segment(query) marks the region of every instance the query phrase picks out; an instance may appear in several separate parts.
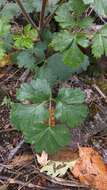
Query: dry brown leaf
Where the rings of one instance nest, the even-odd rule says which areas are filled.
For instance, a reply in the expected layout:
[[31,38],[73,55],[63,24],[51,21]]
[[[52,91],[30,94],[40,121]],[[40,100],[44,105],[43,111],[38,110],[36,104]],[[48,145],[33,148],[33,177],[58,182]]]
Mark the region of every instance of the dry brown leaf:
[[63,161],[68,162],[66,161],[78,160],[76,159],[80,157],[79,156],[78,152],[75,152],[73,151],[69,148],[66,148],[59,150],[56,154],[52,155],[49,156],[49,160],[59,161]]
[[13,168],[19,166],[20,166],[26,163],[27,162],[28,162],[32,161],[33,157],[33,155],[29,154],[23,154],[25,155],[17,156],[11,161],[11,162],[9,166]]
[[36,154],[38,163],[42,166],[46,165],[48,160],[48,154],[44,151],[43,150],[40,157],[38,154]]
[[80,157],[75,165],[73,171],[71,168],[71,171],[76,178],[79,178],[80,182],[84,183],[85,184],[93,187],[99,190],[107,190],[107,167],[104,163],[102,158],[97,151],[96,152],[93,148],[83,147],[81,148],[80,146],[79,151],[79,157]]
[[10,64],[11,58],[11,54],[7,54],[9,55],[6,55],[3,57],[4,58],[0,60],[0,68],[2,68]]

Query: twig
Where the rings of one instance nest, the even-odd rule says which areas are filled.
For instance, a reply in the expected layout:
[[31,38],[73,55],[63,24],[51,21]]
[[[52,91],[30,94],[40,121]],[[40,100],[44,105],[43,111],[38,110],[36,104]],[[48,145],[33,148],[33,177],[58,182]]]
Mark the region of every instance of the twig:
[[[6,162],[9,162],[15,155],[24,143],[24,140],[22,140],[15,148],[11,150],[7,159]],[[2,172],[4,168],[3,164],[0,169],[0,172]],[[4,164],[5,166],[5,163]]]
[[[0,180],[3,180],[9,183],[10,184],[17,184],[25,187],[32,188],[38,188],[48,190],[50,190],[50,188],[46,187],[42,187],[38,185],[32,184],[34,183],[29,183],[29,184],[25,182],[19,181],[21,180],[16,180],[13,178],[9,178],[6,176],[0,176]],[[73,184],[71,180],[68,186],[67,182],[66,184],[66,180],[60,180],[58,181],[54,179],[53,180],[52,182],[59,185],[63,186],[76,187],[84,187],[88,188],[88,186],[77,184]],[[54,189],[54,187],[51,188]]]
[[72,187],[78,187],[85,188],[83,187],[88,188],[88,186],[83,184],[81,184],[77,182],[76,183],[76,179],[75,181],[69,180],[64,180],[66,179],[56,177],[54,178],[43,173],[38,173],[38,175],[42,176],[47,180],[55,184],[63,186]]
[[62,0],[59,0],[58,4],[57,2],[58,6],[53,10],[52,14],[51,12],[49,16],[47,16],[47,17],[43,24],[43,28],[44,27],[48,24],[49,24],[53,16],[57,10],[60,6],[59,2],[60,4]]
[[42,6],[40,14],[40,19],[39,26],[40,34],[42,32],[43,28],[44,18],[45,14],[45,10],[47,2],[47,0],[42,0]]
[[15,180],[14,178],[9,178],[5,176],[0,176],[0,179],[5,181],[9,183],[10,184],[16,184],[26,187],[31,188],[35,188],[46,189],[44,190],[48,189],[46,187],[42,187],[38,185],[35,185],[32,183],[27,184],[26,182],[23,182],[19,180]]
[[25,82],[30,73],[30,70],[28,69],[24,71],[24,72],[21,76],[19,80],[22,82]]
[[12,159],[21,147],[24,143],[24,140],[20,141],[20,142],[15,148],[11,150],[8,157],[8,161]]
[[0,130],[0,134],[3,133],[16,131],[16,129],[12,128],[8,128],[10,129],[6,129]]
[[70,187],[79,187],[84,188],[84,187],[88,188],[88,186],[83,184],[81,184],[74,179],[75,180],[66,180],[62,178],[56,177],[54,178],[50,176],[45,173],[41,173],[39,169],[37,168],[36,167],[34,173],[37,172],[35,173],[39,175],[39,176],[44,178],[50,182],[58,185]]
[[105,101],[107,104],[107,97],[96,84],[93,84],[93,86],[101,96]]
[[104,24],[107,24],[107,23],[102,16],[99,16],[99,17]]
[[[34,21],[33,21],[29,15],[26,11],[21,1],[19,0],[15,0],[16,2],[19,6],[22,11],[22,13],[24,16],[27,22],[29,23],[37,30],[38,34],[39,34],[39,31],[37,26]],[[39,35],[39,36],[40,36],[41,35]]]
[[[5,82],[6,82],[16,75],[21,69],[16,70],[13,74],[12,74],[5,79],[0,82],[0,85]],[[7,72],[7,74],[8,74],[8,73]]]

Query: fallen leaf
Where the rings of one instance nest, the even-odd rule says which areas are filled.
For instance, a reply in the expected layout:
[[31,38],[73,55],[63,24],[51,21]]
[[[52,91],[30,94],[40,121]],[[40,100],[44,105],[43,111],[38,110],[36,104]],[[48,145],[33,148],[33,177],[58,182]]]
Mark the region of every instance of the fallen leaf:
[[46,165],[47,163],[48,158],[48,154],[44,151],[43,150],[40,157],[38,154],[36,154],[38,163],[42,166]]
[[78,151],[75,152],[73,151],[69,148],[65,148],[60,150],[55,154],[51,155],[49,155],[49,160],[58,161],[65,161],[65,162],[69,161],[78,160],[76,159],[80,157],[79,156]]
[[75,165],[73,169],[73,171],[71,167],[71,171],[74,176],[74,177],[79,178],[80,182],[93,187],[99,190],[107,190],[107,167],[104,163],[103,159],[102,158],[97,151],[96,152],[93,148],[85,147],[80,147],[79,150],[79,158]]
[[[70,148],[65,148],[61,150],[60,151],[53,155],[49,155],[49,160],[45,160],[44,162],[44,154],[40,156],[43,156],[36,159],[38,160],[38,161],[41,165],[42,167],[40,171],[42,172],[46,172],[48,176],[49,175],[52,175],[50,176],[55,177],[60,176],[58,177],[64,176],[69,168],[73,168],[76,162],[78,157],[78,153],[76,152],[71,151]],[[41,163],[41,161],[43,161],[42,164]]]
[[48,174],[46,175],[51,175],[53,177],[57,177],[57,176],[61,177],[65,175],[68,169],[71,168],[69,169],[73,168],[77,160],[71,161],[72,162],[68,161],[70,162],[56,161],[49,160],[46,165],[42,167],[40,171],[42,172],[46,172]]
[[11,59],[11,55],[9,54],[8,54],[4,56],[3,59],[0,60],[0,68],[6,67],[5,66],[10,64]]

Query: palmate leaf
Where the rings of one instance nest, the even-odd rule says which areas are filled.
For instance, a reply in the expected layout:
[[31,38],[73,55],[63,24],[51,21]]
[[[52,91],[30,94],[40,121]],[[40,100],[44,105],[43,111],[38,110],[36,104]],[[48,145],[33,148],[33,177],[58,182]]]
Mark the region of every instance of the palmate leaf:
[[89,46],[89,40],[85,34],[83,33],[78,33],[76,37],[76,41],[79,46],[80,44],[80,46],[85,48]]
[[38,74],[38,78],[42,79],[46,79],[49,83],[51,86],[55,84],[55,82],[59,81],[63,81],[68,80],[70,76],[71,76],[74,71],[69,65],[66,65],[64,64],[62,55],[59,53],[55,53],[55,54],[49,57],[47,61],[47,65],[40,69],[39,73]]
[[0,12],[0,14],[1,16],[6,18],[11,19],[15,16],[16,17],[20,14],[20,10],[19,6],[15,3],[10,2],[9,4],[8,2]]
[[51,86],[53,86],[57,81],[58,80],[57,75],[54,71],[51,70],[53,69],[51,69],[46,66],[47,67],[44,66],[40,68],[37,76],[35,76],[35,78],[38,77],[38,78],[44,80],[42,79],[46,79],[50,85]]
[[33,127],[29,128],[26,127],[23,132],[26,141],[34,145],[35,150],[39,153],[43,151],[43,150],[50,154],[54,153],[60,149],[64,146],[69,144],[70,140],[70,135],[68,129],[63,126],[57,126],[56,124],[55,128],[52,128],[48,126],[46,126],[42,124],[38,123]]
[[8,33],[9,33],[11,25],[9,23],[8,19],[7,19],[4,17],[3,16],[0,20],[0,38],[2,35],[2,37]]
[[56,12],[55,20],[57,21],[62,28],[67,28],[72,27],[72,29],[75,25],[75,21],[73,17],[72,17],[70,12],[71,10],[70,4],[68,1],[67,3],[63,3]]
[[78,72],[76,73],[78,73],[82,71],[82,70],[86,70],[89,64],[89,62],[88,57],[84,54],[83,53],[78,46],[78,45],[87,48],[89,44],[89,41],[87,37],[84,33],[79,34],[79,33],[73,36],[70,32],[66,31],[62,32],[59,32],[58,35],[55,36],[52,41],[51,46],[57,51],[63,52],[63,61],[65,64],[70,66],[71,68],[72,73]]
[[63,123],[68,123],[66,124],[70,127],[75,127],[82,122],[83,122],[86,117],[88,112],[87,107],[84,103],[85,95],[80,89],[70,89],[62,88],[59,92],[57,100],[56,111],[56,119],[61,121]]
[[92,46],[92,51],[93,55],[97,58],[99,58],[103,55],[105,54],[107,57],[107,26],[106,25],[100,30],[102,31],[100,31],[94,35],[93,39],[92,43],[93,41]]
[[22,49],[29,48],[27,49],[32,48],[33,48],[34,42],[37,38],[38,36],[37,30],[32,28],[33,27],[29,24],[25,26],[23,30],[23,33],[19,34],[15,34],[13,37],[13,38],[15,42],[14,44],[15,46],[16,47],[20,49],[21,49],[24,48]]
[[65,50],[72,42],[74,37],[73,37],[71,33],[67,31],[64,31],[57,33],[53,39],[51,44],[52,48],[53,46],[55,51],[60,51],[61,52]]
[[56,124],[55,128],[51,128],[50,126],[46,126],[44,123],[44,121],[48,120],[49,116],[48,111],[45,107],[45,105],[41,104],[37,106],[35,105],[27,105],[17,104],[13,104],[12,107],[10,118],[12,124],[15,125],[18,130],[21,130],[24,136],[26,141],[31,144],[34,145],[36,152],[41,152],[44,150],[48,153],[53,153],[60,149],[64,146],[69,144],[70,140],[70,135],[68,129],[63,126],[57,126]]
[[82,29],[86,29],[91,27],[94,21],[94,19],[92,17],[88,16],[89,17],[85,17],[82,19],[78,19],[78,26]]
[[29,128],[29,130],[32,130],[32,126],[33,127],[38,123],[44,123],[44,121],[48,119],[49,116],[48,111],[45,107],[45,104],[33,105],[29,105],[17,103],[15,104],[12,105],[12,106],[10,118],[12,124],[19,130],[23,131],[27,128]]
[[78,105],[80,104],[76,105],[75,104],[73,105],[67,105],[60,102],[57,104],[56,111],[56,117],[57,121],[59,119],[62,123],[66,123],[68,126],[72,128],[77,126],[82,123],[85,119],[87,115],[87,107],[84,105]]
[[17,59],[17,63],[20,69],[21,68],[23,67],[31,70],[35,69],[36,65],[35,64],[35,58],[32,53],[26,50],[24,51],[22,51],[18,54]]
[[22,34],[20,35],[14,35],[13,40],[14,38],[15,43],[14,41],[14,46],[19,49],[28,49],[33,48],[33,46],[34,44],[32,39],[28,36]]
[[92,51],[93,55],[97,58],[98,58],[102,57],[100,56],[104,54],[104,48],[103,43],[103,39],[101,35],[102,34],[96,34],[93,39],[92,47]]
[[[77,45],[75,41],[74,41],[71,47],[63,53],[64,59],[64,63],[71,66],[72,69],[76,69],[75,70],[80,68],[83,63],[84,63],[87,58],[87,56],[82,53],[82,52]],[[83,43],[82,41],[81,43]]]
[[44,80],[40,79],[36,79],[38,80],[32,80],[30,84],[24,83],[24,85],[23,83],[21,87],[17,92],[17,99],[21,101],[28,100],[34,103],[42,103],[44,101],[49,100],[50,94],[51,96],[51,91],[50,87],[48,83],[44,78]]
[[80,104],[84,103],[85,97],[85,93],[78,88],[74,89],[68,88],[61,88],[59,91],[57,99],[58,100],[64,103],[69,104]]
[[86,10],[86,6],[83,2],[83,0],[70,0],[70,5],[75,14],[79,16],[80,15]]
[[13,46],[13,42],[12,35],[11,33],[7,33],[3,36],[2,40],[3,38],[3,46],[6,51],[10,51],[11,50]]
[[46,79],[51,86],[53,86],[56,82],[60,81],[64,81],[68,80],[73,73],[81,73],[84,69],[84,72],[87,68],[89,64],[89,61],[87,57],[84,62],[79,65],[77,66],[79,67],[75,67],[74,63],[73,66],[69,64],[70,65],[64,64],[63,57],[60,53],[55,53],[55,54],[49,57],[47,61],[47,65],[44,66],[40,68],[39,73],[38,71],[38,75],[35,76],[35,78],[37,77],[43,80],[44,79]]

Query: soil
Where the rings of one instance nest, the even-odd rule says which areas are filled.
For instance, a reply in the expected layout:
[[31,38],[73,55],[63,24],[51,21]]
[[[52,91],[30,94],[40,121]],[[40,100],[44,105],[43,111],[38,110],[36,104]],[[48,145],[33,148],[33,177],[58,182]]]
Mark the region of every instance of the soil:
[[[0,182],[1,184],[0,189],[5,190],[23,190],[38,189],[55,190],[59,189],[70,190],[75,190],[79,189],[84,190],[92,189],[84,186],[82,188],[81,185],[76,179],[74,179],[68,171],[67,175],[59,180],[54,179],[48,176],[44,173],[40,173],[40,167],[37,162],[35,154],[32,147],[28,144],[23,141],[23,138],[20,132],[16,131],[14,127],[10,125],[9,116],[9,105],[3,105],[4,99],[6,96],[12,100],[12,101],[16,101],[16,90],[20,85],[22,76],[25,70],[20,70],[15,66],[8,66],[5,68],[1,69],[0,73],[2,73],[0,80],[0,105],[1,103],[0,110]],[[88,105],[90,110],[90,114],[85,123],[77,128],[71,131],[72,137],[71,143],[68,147],[60,152],[52,157],[52,159],[57,160],[62,160],[67,158],[71,159],[71,152],[75,156],[78,149],[78,144],[84,146],[91,146],[101,153],[104,159],[105,163],[107,163],[107,117],[106,119],[107,113],[107,106],[106,101],[93,86],[93,80],[96,84],[97,78],[93,79],[84,75],[79,76],[74,76],[70,78],[71,79],[62,85],[66,86],[75,87],[79,87],[85,91],[87,95],[86,101]],[[103,75],[103,81],[107,82],[106,76]],[[17,164],[13,164],[18,157]],[[30,81],[31,76],[25,79]],[[106,94],[106,92],[101,89],[104,94]],[[22,158],[22,163],[20,164],[19,162]],[[27,155],[27,159],[25,162],[24,160]],[[101,83],[99,87],[101,88]]]

